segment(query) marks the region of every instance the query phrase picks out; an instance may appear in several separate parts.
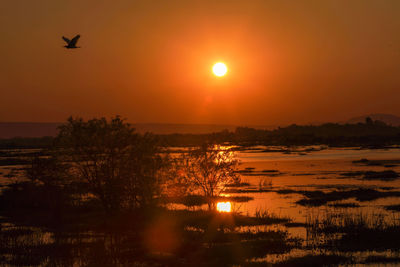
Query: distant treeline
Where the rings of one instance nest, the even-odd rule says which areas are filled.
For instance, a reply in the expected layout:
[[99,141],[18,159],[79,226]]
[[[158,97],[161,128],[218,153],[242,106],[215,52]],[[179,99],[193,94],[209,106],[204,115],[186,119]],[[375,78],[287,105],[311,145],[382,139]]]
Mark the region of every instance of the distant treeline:
[[391,145],[400,144],[400,127],[395,127],[380,121],[372,121],[367,119],[366,123],[350,124],[344,124],[328,123],[316,126],[310,125],[301,126],[296,124],[281,128],[281,127],[274,130],[263,130],[245,127],[238,127],[235,131],[231,132],[227,130],[215,133],[198,135],[190,134],[172,134],[159,136],[163,144],[167,146],[186,146],[197,145],[203,142],[227,143],[237,145],[282,145],[286,146],[299,145],[312,145],[323,144],[331,146],[356,146],[379,147]]
[[[239,127],[234,131],[225,130],[218,132],[206,134],[168,134],[156,135],[163,146],[197,146],[206,142],[219,144],[228,143],[234,145],[281,145],[285,146],[302,145],[314,145],[323,144],[331,146],[350,146],[379,147],[400,144],[400,127],[396,127],[388,125],[381,121],[373,121],[367,117],[366,123],[350,124],[346,124],[328,123],[316,126],[312,125],[292,125],[272,130],[264,130],[245,127]],[[11,148],[42,148],[50,146],[53,141],[53,137],[43,137],[39,138],[22,138],[0,139],[0,149]]]

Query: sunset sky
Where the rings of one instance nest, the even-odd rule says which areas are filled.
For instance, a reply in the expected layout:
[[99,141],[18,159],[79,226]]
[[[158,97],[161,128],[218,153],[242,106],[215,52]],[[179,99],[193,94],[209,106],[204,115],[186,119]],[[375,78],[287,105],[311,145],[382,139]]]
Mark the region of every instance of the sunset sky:
[[[120,114],[131,122],[182,123],[204,123],[250,125],[274,125],[278,124],[341,121],[357,116],[373,113],[388,113],[400,115],[400,1],[396,0],[275,1],[227,1],[205,0],[198,1],[104,0],[2,0],[0,10],[0,93],[0,121],[62,122],[71,115],[87,118]],[[80,33],[79,49],[65,50],[62,35],[71,38]],[[217,62],[224,62],[228,68],[226,76],[216,77],[212,72],[212,66]]]

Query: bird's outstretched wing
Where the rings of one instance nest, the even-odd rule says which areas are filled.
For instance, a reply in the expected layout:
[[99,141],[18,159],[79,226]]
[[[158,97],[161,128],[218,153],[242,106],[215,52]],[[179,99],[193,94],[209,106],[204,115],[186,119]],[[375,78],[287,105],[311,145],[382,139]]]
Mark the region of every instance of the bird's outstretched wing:
[[72,46],[76,46],[76,44],[78,41],[80,37],[80,35],[76,35],[70,42],[71,47]]
[[62,35],[62,39],[68,44],[72,41],[67,38],[63,36]]

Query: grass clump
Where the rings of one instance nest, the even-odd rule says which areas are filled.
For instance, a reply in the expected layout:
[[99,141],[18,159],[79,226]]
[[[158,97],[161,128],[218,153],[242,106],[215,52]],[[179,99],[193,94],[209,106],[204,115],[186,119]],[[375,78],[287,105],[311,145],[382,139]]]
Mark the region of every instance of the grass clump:
[[343,251],[359,251],[370,250],[383,251],[389,249],[395,248],[400,246],[400,232],[398,231],[400,224],[397,219],[386,220],[384,214],[370,214],[360,213],[354,214],[349,212],[339,214],[331,212],[327,212],[321,216],[308,216],[306,228],[310,238],[315,240],[321,236],[325,236],[324,241],[325,245]]
[[395,171],[391,170],[386,170],[384,171],[361,171],[345,172],[340,174],[341,176],[350,177],[360,177],[361,179],[368,180],[392,181],[399,178],[399,174]]
[[387,210],[396,211],[400,211],[400,205],[387,205],[389,206],[385,206],[386,211]]
[[396,197],[400,196],[400,191],[381,191],[373,189],[367,188],[359,188],[357,189],[349,190],[345,191],[339,190],[334,190],[330,192],[324,192],[319,190],[313,191],[298,191],[298,193],[302,194],[306,197],[296,202],[296,203],[303,206],[321,206],[326,204],[332,201],[338,201],[347,199],[354,198],[358,201],[369,201],[381,198],[392,197]]

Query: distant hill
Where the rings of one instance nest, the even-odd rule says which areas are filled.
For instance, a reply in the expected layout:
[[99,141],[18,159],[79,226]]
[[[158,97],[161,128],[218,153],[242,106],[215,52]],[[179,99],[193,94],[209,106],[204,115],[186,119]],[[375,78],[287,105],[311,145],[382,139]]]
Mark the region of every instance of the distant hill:
[[[133,126],[139,133],[150,132],[157,134],[166,134],[179,133],[183,134],[187,133],[196,134],[200,134],[218,132],[226,129],[233,132],[237,126],[233,125],[202,124],[176,124],[154,123],[134,123]],[[23,122],[0,122],[0,138],[25,137],[32,137],[55,136],[57,133],[57,127],[61,125],[61,123],[45,123]],[[276,128],[271,126],[248,126],[257,129],[271,129]]]
[[373,120],[375,121],[376,120],[382,121],[389,125],[396,126],[400,126],[400,117],[390,114],[369,114],[371,115],[366,115],[358,117],[353,118],[347,121],[346,123],[354,124],[357,123],[364,123],[367,117],[369,117]]

